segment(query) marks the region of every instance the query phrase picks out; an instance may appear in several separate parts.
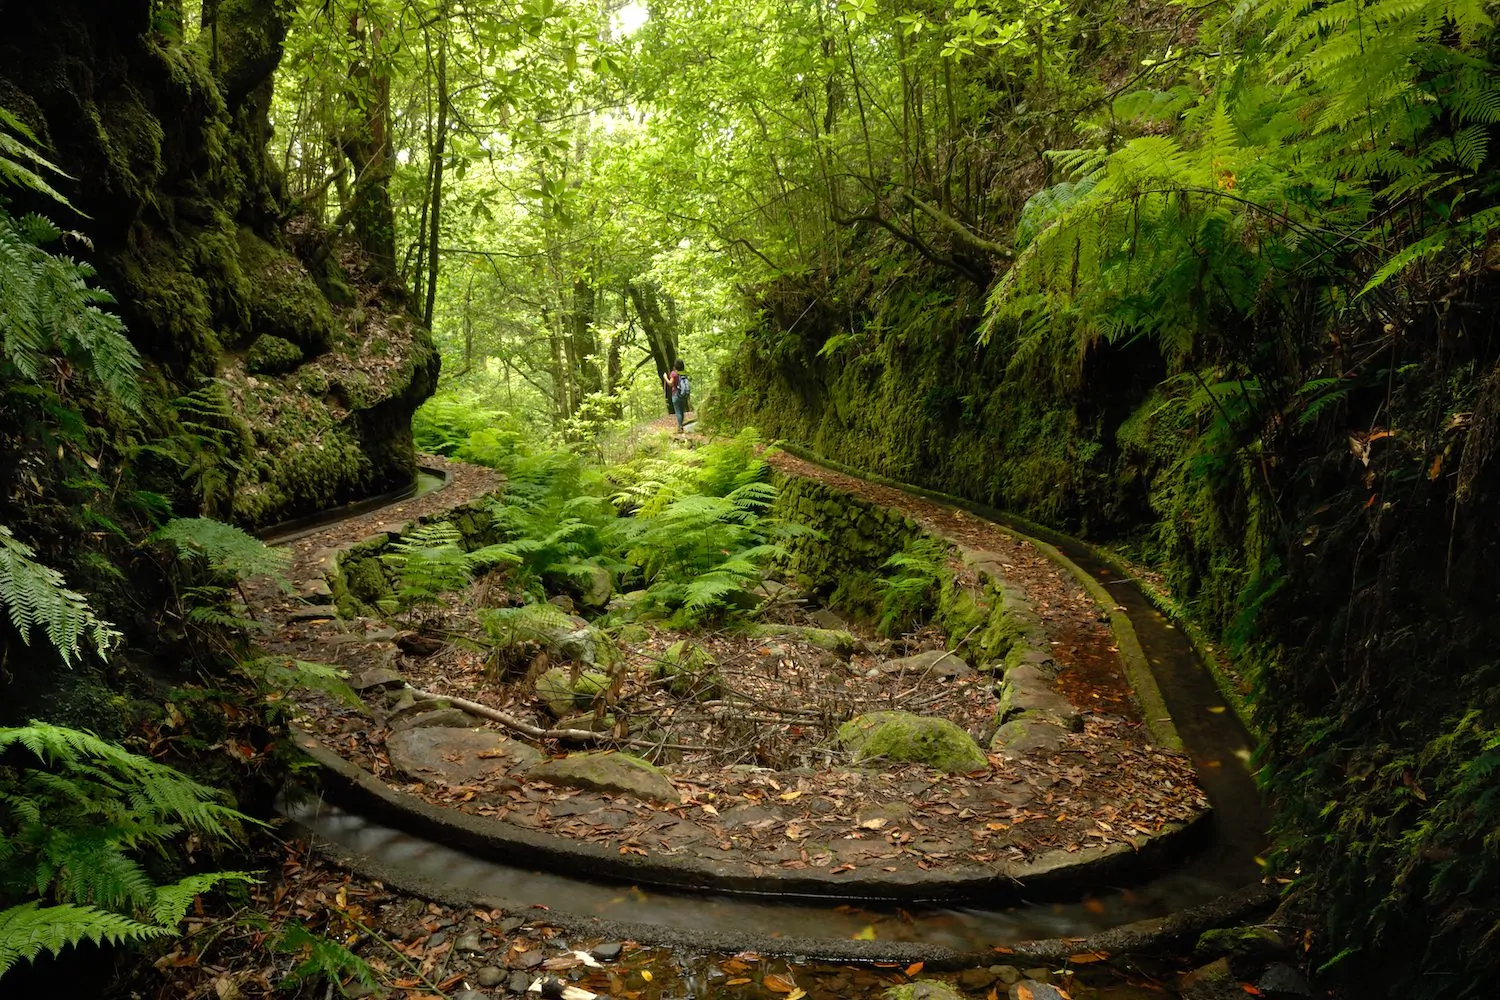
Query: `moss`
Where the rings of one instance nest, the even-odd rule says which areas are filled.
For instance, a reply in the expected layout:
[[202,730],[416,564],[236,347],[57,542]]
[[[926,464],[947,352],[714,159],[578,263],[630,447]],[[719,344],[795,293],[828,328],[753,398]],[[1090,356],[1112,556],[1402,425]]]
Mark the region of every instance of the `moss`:
[[294,343],[266,333],[256,338],[246,355],[246,370],[256,374],[277,374],[289,371],[298,366],[303,360],[303,350]]
[[879,758],[897,762],[920,763],[942,771],[964,773],[987,769],[988,759],[972,738],[955,724],[945,719],[925,717],[906,712],[882,711],[860,716],[840,726],[837,735],[840,744],[854,751],[858,762]]
[[394,593],[392,584],[379,558],[365,557],[341,562],[340,571],[344,590],[353,598],[367,605],[376,605],[382,600],[392,597]]
[[249,303],[250,323],[256,333],[278,336],[301,346],[310,356],[327,351],[332,342],[336,322],[328,302],[301,263],[288,253],[273,246],[248,228],[241,228],[238,235],[240,261],[251,284]]
[[699,645],[688,640],[680,640],[667,648],[653,667],[652,676],[659,680],[666,680],[672,693],[680,697],[694,697],[700,701],[720,697],[724,688],[723,678],[718,671],[718,664],[710,654]]
[[785,638],[808,643],[816,647],[846,658],[853,654],[859,647],[858,641],[849,631],[794,625],[768,624],[751,626],[749,633],[752,637],[766,639]]
[[611,684],[611,678],[603,673],[591,671],[580,672],[575,680],[568,669],[553,667],[542,673],[535,682],[536,693],[547,705],[549,711],[558,718],[566,717],[581,709],[589,709],[600,699]]

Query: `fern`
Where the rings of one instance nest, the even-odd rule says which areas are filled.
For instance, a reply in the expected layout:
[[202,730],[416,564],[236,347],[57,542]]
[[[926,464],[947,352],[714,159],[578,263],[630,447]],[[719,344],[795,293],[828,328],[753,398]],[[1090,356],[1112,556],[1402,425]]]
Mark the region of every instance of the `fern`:
[[347,683],[348,672],[337,667],[280,656],[265,656],[242,662],[239,668],[255,681],[262,691],[280,696],[299,689],[321,692],[351,707],[360,708],[363,703]]
[[95,272],[89,265],[47,252],[44,247],[62,237],[60,230],[36,214],[15,219],[0,210],[0,358],[28,382],[40,381],[44,359],[59,355],[104,388],[111,397],[130,410],[139,410],[141,359],[124,334],[121,320],[100,308],[114,302],[107,292],[88,285]]
[[263,576],[273,577],[284,586],[290,585],[283,576],[290,563],[290,556],[282,550],[271,548],[238,527],[205,517],[173,518],[153,536],[154,540],[167,541],[176,547],[182,560],[199,561],[212,572],[243,581]]
[[[84,732],[34,722],[26,727],[0,729],[0,755],[15,763],[30,755],[34,764],[10,763],[14,778],[0,787],[0,902],[21,898],[21,903],[0,912],[0,972],[15,961],[32,959],[42,950],[56,951],[83,940],[119,942],[142,940],[171,933],[193,897],[224,883],[254,881],[246,872],[195,873],[173,882],[159,885],[146,868],[145,858],[172,859],[178,839],[187,833],[218,841],[235,839],[249,818],[222,803],[220,794],[167,767]],[[59,905],[41,906],[42,898]]]
[[397,600],[404,606],[436,602],[441,594],[463,589],[471,581],[471,566],[463,550],[461,533],[451,523],[443,521],[417,527],[392,546],[392,551],[381,556],[382,560],[397,573]]
[[0,524],[0,604],[4,604],[13,626],[28,645],[35,630],[43,631],[67,664],[71,664],[82,655],[81,643],[86,641],[102,659],[120,639],[120,633],[93,613],[83,596],[67,588],[61,574],[34,561],[34,551],[14,537],[9,528]]
[[378,983],[375,973],[370,965],[345,947],[325,936],[312,932],[301,923],[293,921],[286,926],[274,943],[275,950],[303,955],[303,959],[287,977],[287,984],[298,984],[320,977],[331,982],[340,982],[349,976],[368,989],[374,989]]
[[0,976],[19,961],[31,961],[45,950],[55,955],[82,942],[118,944],[142,942],[173,935],[171,928],[139,922],[131,918],[94,907],[62,904],[43,907],[35,901],[0,910]]

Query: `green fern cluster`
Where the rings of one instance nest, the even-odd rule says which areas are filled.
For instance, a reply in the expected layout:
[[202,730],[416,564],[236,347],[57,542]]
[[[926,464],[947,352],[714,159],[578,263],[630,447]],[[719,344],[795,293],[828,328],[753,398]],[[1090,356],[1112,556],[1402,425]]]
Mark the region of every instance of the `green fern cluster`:
[[[1500,210],[1475,175],[1488,158],[1490,126],[1500,121],[1500,76],[1484,56],[1495,27],[1484,3],[1347,0],[1311,5],[1292,0],[1265,0],[1204,26],[1235,59],[1184,61],[1180,75],[1159,90],[1143,89],[1121,95],[1110,109],[1111,128],[1123,120],[1144,133],[1115,148],[1106,144],[1050,155],[1066,179],[1030,199],[1018,230],[1022,253],[991,294],[986,332],[1014,324],[1038,336],[1046,327],[1071,329],[1085,344],[1145,334],[1156,340],[1170,359],[1183,357],[1224,316],[1249,316],[1276,307],[1279,283],[1353,267],[1368,294],[1405,270],[1446,250],[1474,249],[1500,225]],[[1419,205],[1418,212],[1389,212],[1395,205]],[[1348,311],[1363,305],[1347,299],[1332,304]],[[1105,134],[1104,126],[1085,122],[1085,133]]]
[[517,565],[522,560],[503,546],[488,546],[472,551],[464,551],[462,533],[450,521],[439,521],[419,526],[406,534],[381,558],[396,574],[397,588],[396,599],[398,606],[406,607],[437,602],[443,594],[461,590],[469,584],[477,570],[503,565]]
[[[27,727],[0,729],[0,774],[7,779],[0,783],[0,901],[14,904],[0,911],[0,974],[17,961],[32,959],[43,950],[55,952],[84,940],[117,942],[146,940],[171,934],[195,896],[227,881],[252,881],[240,871],[193,874],[162,884],[147,868],[148,860],[175,866],[179,838],[193,834],[213,842],[236,840],[248,818],[221,802],[222,795],[167,767],[83,732],[33,722]],[[43,898],[61,905],[42,906]]]
[[902,551],[891,556],[882,566],[883,573],[875,583],[881,601],[876,631],[885,636],[899,635],[926,621],[937,607],[943,588],[952,584],[954,575],[948,565],[951,550],[943,541],[922,536],[906,545]]

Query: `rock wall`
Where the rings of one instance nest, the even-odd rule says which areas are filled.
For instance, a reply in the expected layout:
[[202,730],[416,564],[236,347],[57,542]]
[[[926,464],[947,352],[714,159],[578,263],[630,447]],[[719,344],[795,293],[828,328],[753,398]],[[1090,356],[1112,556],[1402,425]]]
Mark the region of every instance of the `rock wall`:
[[381,282],[358,253],[321,232],[282,198],[277,170],[267,157],[271,89],[289,14],[278,0],[220,0],[216,24],[185,42],[180,2],[64,0],[46,4],[0,2],[0,102],[43,140],[48,157],[71,176],[58,184],[80,214],[39,198],[15,207],[43,212],[87,238],[73,248],[96,265],[146,363],[147,416],[124,432],[151,487],[172,495],[180,512],[199,510],[249,525],[262,525],[407,483],[416,471],[409,415],[435,388],[439,359],[427,330],[411,317],[406,291]]

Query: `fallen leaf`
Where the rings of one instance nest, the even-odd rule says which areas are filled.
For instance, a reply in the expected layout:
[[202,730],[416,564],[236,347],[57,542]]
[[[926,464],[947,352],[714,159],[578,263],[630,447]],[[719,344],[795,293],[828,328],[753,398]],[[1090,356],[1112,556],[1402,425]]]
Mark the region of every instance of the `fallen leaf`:
[[879,830],[888,823],[888,819],[883,817],[878,817],[858,823],[859,828],[871,830]]
[[852,940],[867,940],[872,941],[876,939],[876,932],[873,925],[868,925],[854,935]]
[[908,966],[905,971],[905,975],[909,977],[913,977],[923,970],[924,963],[919,961]]
[[747,977],[737,977],[727,981],[725,985],[728,986],[735,986],[744,985],[750,983],[751,979]]
[[776,993],[789,994],[797,987],[795,983],[777,974],[772,973],[764,976],[761,983],[764,988]]
[[1086,953],[1074,954],[1069,957],[1069,962],[1073,964],[1087,964],[1106,960],[1109,957],[1107,953],[1101,952]]

